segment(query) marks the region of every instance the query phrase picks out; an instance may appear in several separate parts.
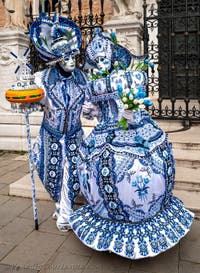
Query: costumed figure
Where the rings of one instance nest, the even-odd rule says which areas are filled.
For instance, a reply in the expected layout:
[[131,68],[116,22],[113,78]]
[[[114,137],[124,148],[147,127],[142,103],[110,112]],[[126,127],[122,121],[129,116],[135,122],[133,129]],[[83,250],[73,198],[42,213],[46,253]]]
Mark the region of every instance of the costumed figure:
[[82,140],[83,132],[81,126],[80,116],[85,96],[86,80],[83,72],[75,68],[75,57],[81,45],[81,32],[77,25],[69,19],[62,17],[57,14],[51,19],[43,13],[39,19],[32,24],[30,30],[30,36],[41,58],[47,62],[51,67],[35,74],[35,81],[44,91],[44,97],[40,102],[44,107],[44,115],[39,134],[34,144],[33,153],[33,159],[37,169],[39,177],[52,198],[56,203],[56,209],[54,216],[56,219],[59,208],[60,193],[62,185],[63,175],[63,167],[65,163],[68,167],[71,174],[70,179],[74,199],[79,188],[78,178],[75,172],[76,168],[75,158],[79,144]]
[[[97,33],[86,48],[86,60],[89,65],[101,70],[98,74],[101,78],[94,79],[90,84],[91,99],[99,108],[99,123],[83,142],[80,148],[80,156],[77,161],[79,179],[81,191],[87,200],[87,205],[81,206],[68,216],[71,227],[77,236],[85,245],[99,251],[110,251],[127,258],[136,259],[154,256],[174,246],[188,232],[193,220],[193,213],[184,208],[183,203],[171,194],[174,184],[175,169],[171,146],[166,135],[150,117],[145,109],[145,105],[150,105],[150,100],[146,96],[147,77],[145,72],[141,70],[141,63],[131,70],[127,70],[131,60],[131,55],[128,50],[111,41],[104,33]],[[125,110],[121,111],[118,97],[122,98]],[[134,111],[127,111],[132,102]],[[120,64],[121,69],[115,65],[117,60]]]

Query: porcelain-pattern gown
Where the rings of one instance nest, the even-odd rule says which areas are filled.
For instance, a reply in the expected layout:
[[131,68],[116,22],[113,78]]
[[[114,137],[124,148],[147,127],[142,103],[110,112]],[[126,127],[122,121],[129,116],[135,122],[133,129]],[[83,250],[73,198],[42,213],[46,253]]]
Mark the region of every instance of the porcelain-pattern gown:
[[[72,213],[69,219],[72,228],[81,241],[88,246],[99,251],[109,250],[119,255],[132,259],[154,256],[174,246],[188,231],[193,220],[193,214],[184,207],[181,201],[172,195],[172,190],[174,186],[175,166],[171,147],[166,135],[150,117],[144,109],[134,113],[133,120],[126,131],[118,127],[119,104],[114,95],[105,96],[104,100],[98,98],[94,91],[94,100],[100,109],[101,115],[101,121],[81,145],[79,158],[77,162],[77,167],[81,190],[87,201],[87,205],[81,207]],[[136,80],[135,84],[142,85],[146,83],[142,74],[141,81]]]

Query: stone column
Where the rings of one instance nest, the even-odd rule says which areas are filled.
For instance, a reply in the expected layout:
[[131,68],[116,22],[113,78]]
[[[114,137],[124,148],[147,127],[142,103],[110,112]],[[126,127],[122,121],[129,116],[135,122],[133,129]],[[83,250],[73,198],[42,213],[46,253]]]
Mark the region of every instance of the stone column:
[[142,44],[143,44],[142,40],[143,36],[143,26],[141,22],[137,21],[133,18],[134,17],[130,15],[123,18],[114,18],[104,24],[104,30],[107,31],[111,30],[111,31],[116,33],[119,43],[123,45],[129,49],[133,54],[138,55],[142,55],[143,53]]
[[[16,28],[5,28],[0,31],[0,91],[0,150],[27,150],[25,121],[23,114],[16,113],[12,113],[10,104],[5,98],[5,91],[10,88],[12,84],[16,81],[16,77],[15,70],[17,68],[18,64],[17,60],[9,53],[11,51],[18,56],[22,56],[24,52],[29,45],[29,39],[27,35],[21,30]],[[41,113],[33,113],[30,118],[31,128],[31,132],[33,139],[37,134],[39,129],[41,118]]]
[[6,111],[10,110],[10,103],[6,101],[5,96],[5,90],[9,89],[12,83],[16,81],[16,77],[15,70],[17,68],[18,64],[17,60],[10,54],[10,50],[18,56],[22,56],[24,52],[29,45],[29,38],[21,31],[22,30],[5,28],[0,31],[0,79],[1,77],[0,86],[0,98],[1,102],[0,107],[0,111]]
[[142,17],[143,14],[142,1],[134,0],[114,0],[113,5],[114,14],[109,21],[104,24],[104,30],[107,31],[111,30],[116,33],[119,43],[127,47],[133,54],[138,55],[143,54],[143,21]]

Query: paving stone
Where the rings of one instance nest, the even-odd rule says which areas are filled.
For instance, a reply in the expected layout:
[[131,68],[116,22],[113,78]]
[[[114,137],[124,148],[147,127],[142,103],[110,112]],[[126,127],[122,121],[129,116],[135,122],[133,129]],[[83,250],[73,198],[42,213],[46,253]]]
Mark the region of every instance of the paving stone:
[[104,252],[95,251],[94,255],[91,258],[85,269],[84,268],[83,273],[108,273],[106,272],[113,273],[128,273],[131,264],[131,260],[124,258],[112,253],[106,252],[108,251]]
[[0,240],[0,261],[5,257],[6,257],[9,252],[15,247],[15,244],[13,243],[3,242],[1,238]]
[[17,154],[12,152],[10,153],[4,152],[4,153],[3,155],[0,151],[0,167],[7,166],[8,166],[8,163],[12,160],[13,160],[20,155],[17,153]]
[[[146,271],[140,270],[139,269],[135,269],[131,268],[128,272],[129,273],[156,273],[153,271],[148,271],[150,270]],[[173,272],[172,271],[172,273],[173,273]]]
[[62,253],[58,253],[53,261],[49,262],[41,269],[40,273],[82,273],[88,262],[90,258],[90,257],[72,254],[67,252],[60,252]]
[[31,202],[29,199],[17,198],[14,197],[9,200],[9,201],[5,203],[0,206],[0,213],[1,225],[4,226],[8,224],[8,223],[12,221],[25,210],[29,207],[31,206]]
[[136,270],[144,271],[150,273],[178,273],[178,269],[179,249],[179,245],[176,245],[176,246],[169,250],[163,253],[162,253],[155,257],[137,260],[133,261],[131,266],[131,270],[130,273],[134,273],[137,272]]
[[[40,224],[49,218],[50,215],[52,215],[55,209],[55,205],[54,202],[50,201],[45,201],[39,200],[38,202],[37,200],[38,216],[39,224]],[[25,211],[19,216],[21,217],[29,219],[32,219],[33,217],[33,211],[32,206]],[[30,198],[30,202],[32,202],[31,200]]]
[[25,238],[22,242],[1,261],[1,263],[11,265],[15,265],[24,268],[38,269],[37,270],[41,269],[43,265],[47,263],[47,262],[50,258],[57,250],[63,242],[66,239],[62,236],[56,235],[54,234],[44,233],[37,231],[33,231],[30,235]]
[[68,253],[83,256],[92,256],[95,252],[94,250],[84,245],[76,236],[71,229],[69,232],[65,233],[68,237],[66,241],[64,243],[61,248],[61,251],[68,252]]
[[70,233],[66,233],[69,237],[65,240],[63,244],[59,249],[52,259],[47,262],[49,263],[45,265],[40,272],[41,273],[82,273],[83,271],[86,267],[90,258],[90,256],[92,252],[87,250],[86,246],[82,245],[81,243],[77,243],[72,233],[72,231],[68,232]]
[[3,228],[0,231],[0,239],[1,237],[3,241],[6,242],[17,244],[21,241],[29,234],[33,231],[34,227],[34,223],[33,219],[32,221],[28,219],[22,218],[17,217],[11,222]]
[[8,172],[3,175],[0,176],[0,183],[4,183],[9,184],[19,179],[29,172],[29,168],[27,164],[23,164],[22,166],[14,170]]
[[5,183],[0,183],[0,190],[6,186],[8,185]]
[[52,219],[51,215],[48,219],[41,224],[40,223],[39,230],[44,232],[51,233],[63,236],[65,236],[68,234],[64,232],[60,232],[56,226],[56,220]]
[[19,273],[37,273],[38,271],[39,270],[34,270],[27,268],[21,268],[17,266],[12,266],[8,265],[0,264],[0,273],[16,273],[14,272]]
[[[1,177],[7,174],[9,169],[9,172],[15,172],[18,168],[19,170],[21,166],[22,170],[24,167],[24,169],[26,168],[27,170],[28,163],[27,163],[23,161],[19,161],[9,160],[5,166],[1,166],[0,173],[0,175]],[[2,180],[3,179],[0,179],[0,183]]]
[[23,161],[28,162],[29,158],[29,157],[28,153],[26,153],[22,155],[18,155],[12,159],[15,161]]
[[181,261],[179,265],[179,273],[199,273],[200,271],[200,262],[199,264],[188,262]]
[[9,196],[1,195],[0,196],[0,205],[1,205],[8,201],[10,198]]
[[0,190],[0,195],[7,196],[9,195],[9,185],[5,184],[4,185]]
[[181,260],[184,260],[197,263],[200,263],[200,221],[194,221],[194,223],[192,225],[191,229],[187,235],[181,240],[180,247],[180,256]]

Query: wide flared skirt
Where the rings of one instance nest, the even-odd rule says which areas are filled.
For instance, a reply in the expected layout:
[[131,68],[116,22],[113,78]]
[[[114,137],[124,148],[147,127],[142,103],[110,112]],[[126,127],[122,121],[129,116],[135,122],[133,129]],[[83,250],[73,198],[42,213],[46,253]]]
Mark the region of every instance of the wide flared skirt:
[[184,208],[183,203],[177,198],[172,196],[168,202],[168,204],[153,217],[137,223],[117,221],[102,218],[96,214],[89,205],[83,206],[74,211],[69,220],[70,225],[77,236],[83,243],[89,247],[99,251],[110,251],[127,258],[132,259],[138,259],[155,256],[169,249],[178,243],[181,238],[184,237],[189,230],[194,218],[194,214],[188,210]]

